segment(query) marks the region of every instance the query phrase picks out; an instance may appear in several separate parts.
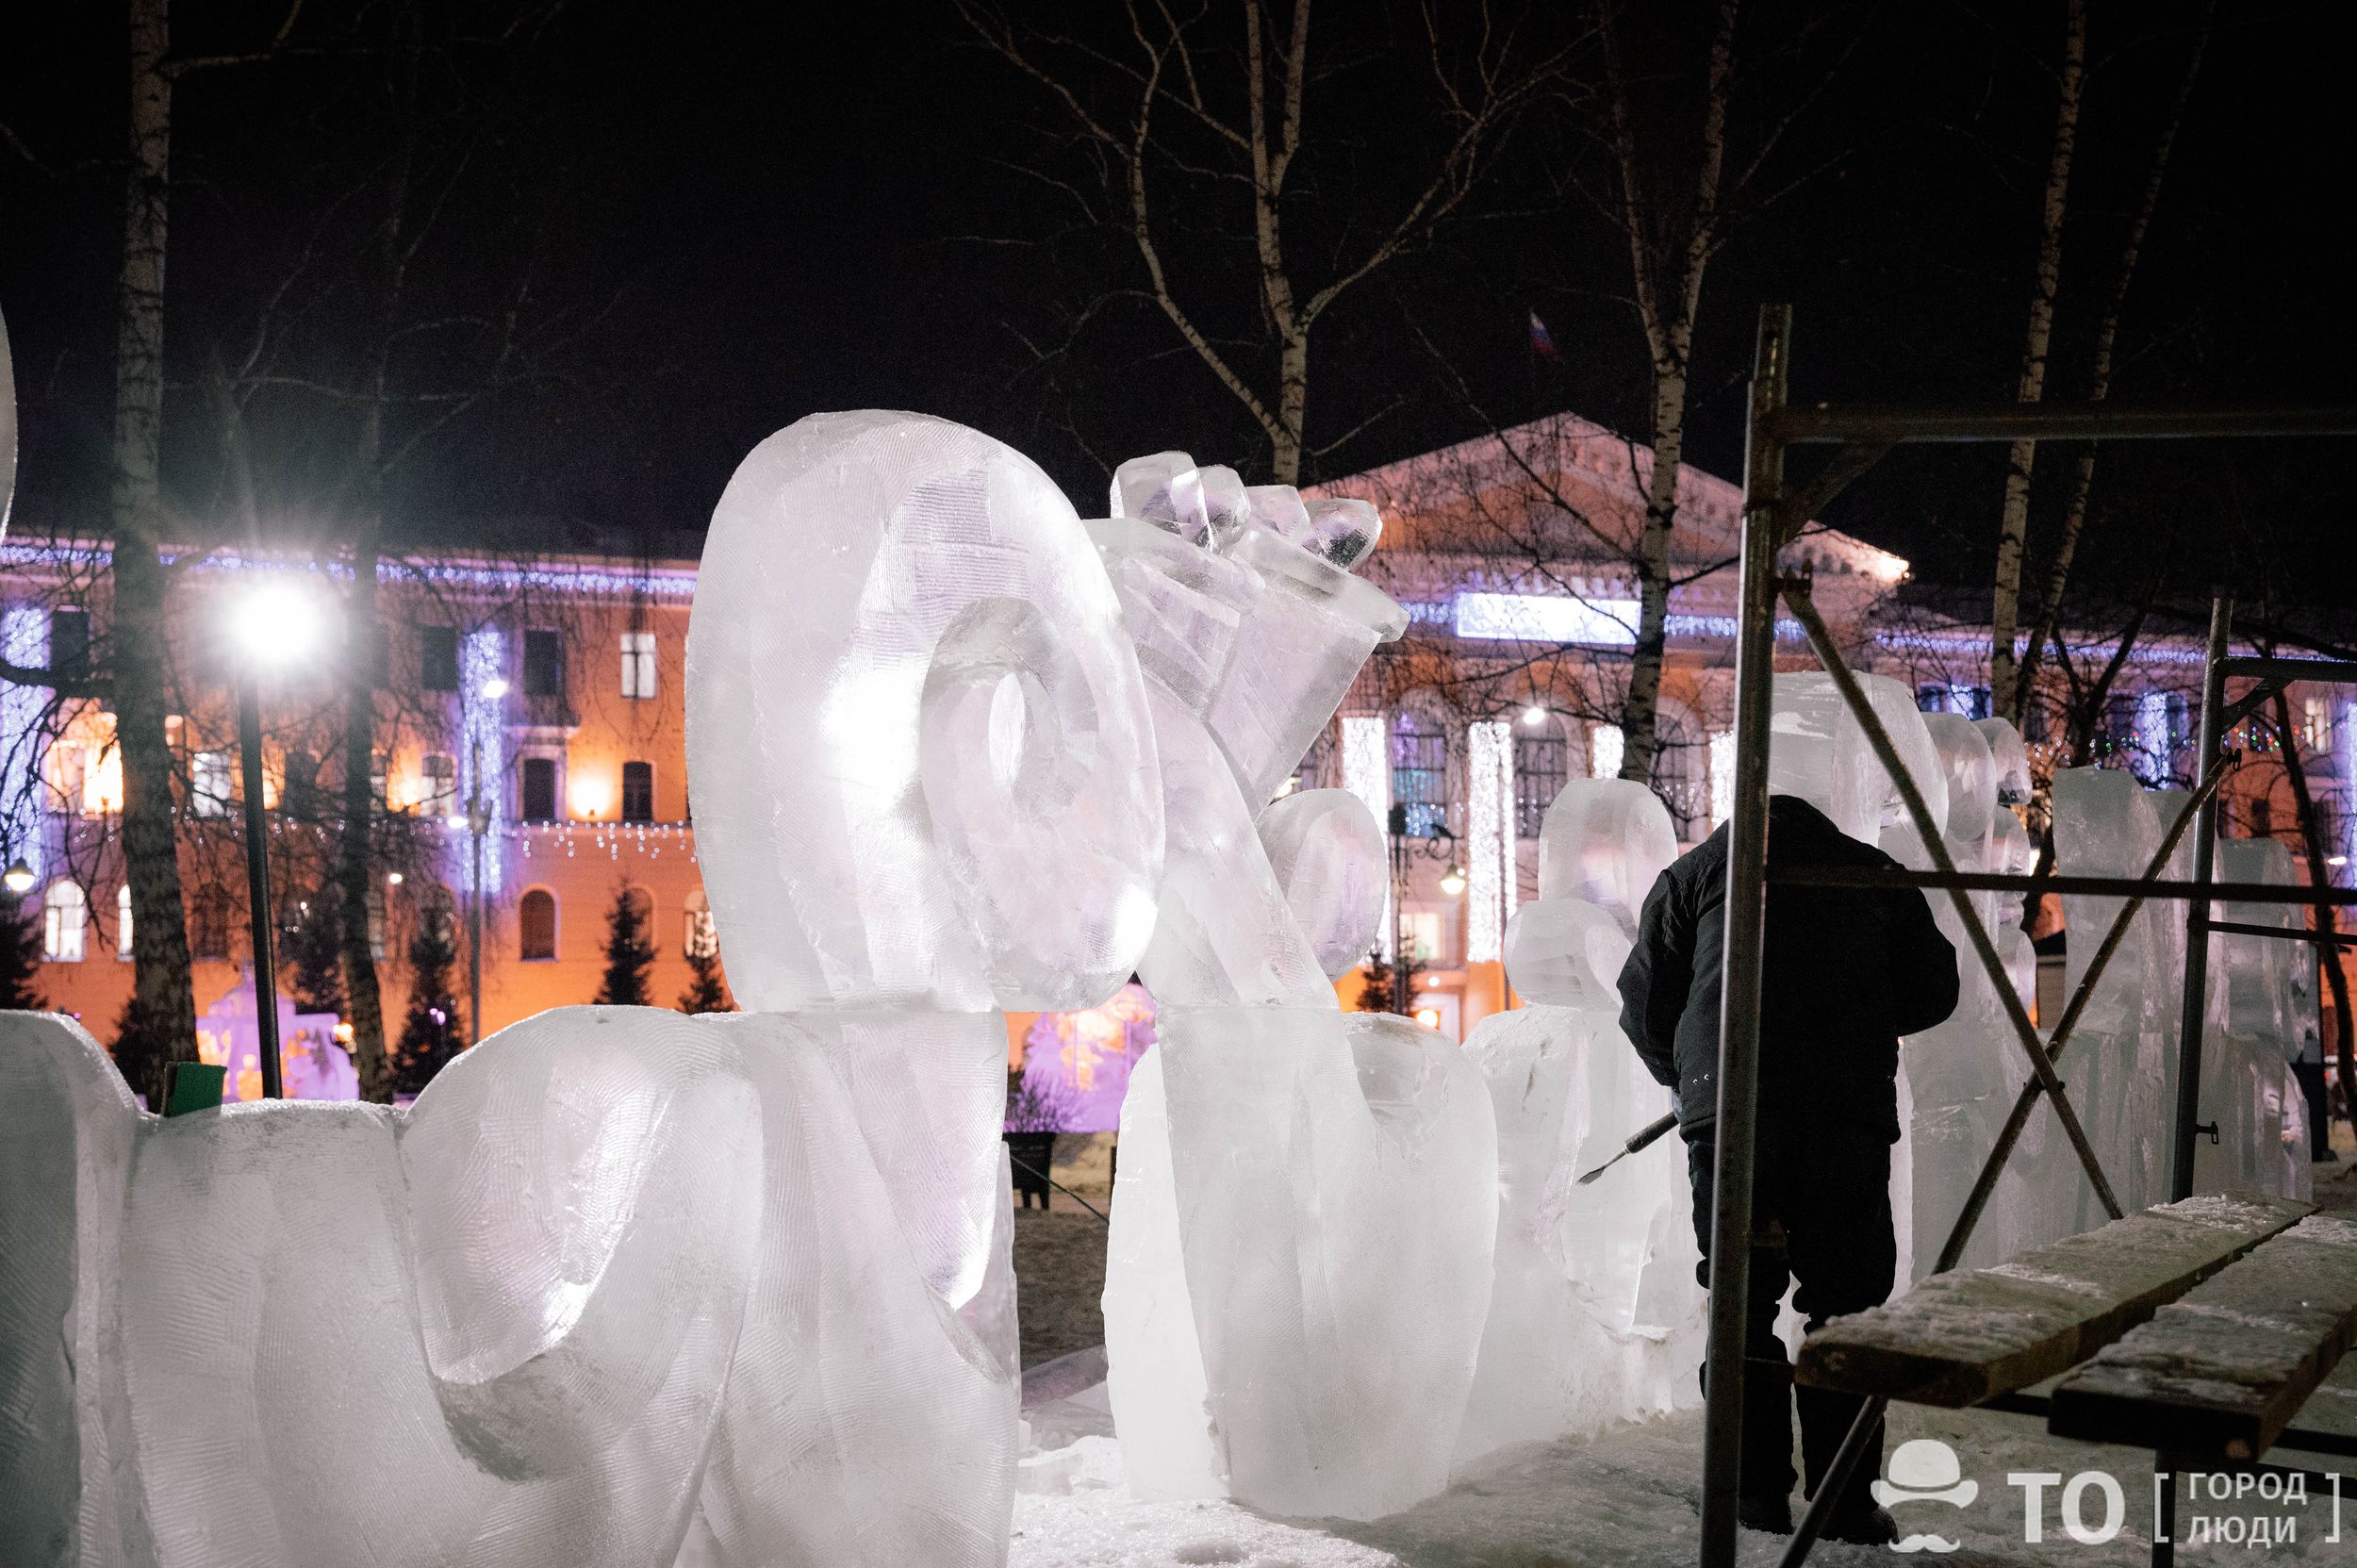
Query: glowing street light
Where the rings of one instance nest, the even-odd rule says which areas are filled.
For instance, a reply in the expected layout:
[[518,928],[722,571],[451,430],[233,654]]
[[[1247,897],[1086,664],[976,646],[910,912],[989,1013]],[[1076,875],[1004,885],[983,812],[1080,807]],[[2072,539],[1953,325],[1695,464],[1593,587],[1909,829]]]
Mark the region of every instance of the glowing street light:
[[0,885],[4,885],[9,894],[20,897],[30,891],[37,880],[36,875],[26,862],[20,858],[9,865],[4,873],[0,873]]
[[1544,707],[1535,702],[1525,706],[1521,715],[1522,721],[1525,728],[1536,729],[1543,726],[1547,718],[1547,712]]
[[275,986],[275,960],[268,868],[259,684],[261,674],[288,669],[314,656],[323,637],[325,618],[320,602],[305,582],[293,575],[273,573],[263,577],[235,602],[227,629],[239,664],[237,686],[258,1054],[264,1098],[283,1098]]
[[1461,866],[1451,865],[1439,880],[1438,884],[1440,891],[1446,897],[1455,898],[1464,893],[1467,883],[1467,875]]

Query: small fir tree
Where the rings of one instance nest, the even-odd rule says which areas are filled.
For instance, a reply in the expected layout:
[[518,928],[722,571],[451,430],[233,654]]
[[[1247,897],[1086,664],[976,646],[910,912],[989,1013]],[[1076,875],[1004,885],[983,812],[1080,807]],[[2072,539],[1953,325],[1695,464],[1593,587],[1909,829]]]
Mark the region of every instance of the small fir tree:
[[724,982],[716,947],[702,945],[687,952],[687,961],[691,973],[690,985],[679,998],[678,1010],[690,1015],[735,1011]]
[[421,910],[419,927],[408,947],[407,958],[411,973],[410,999],[392,1064],[396,1092],[419,1094],[438,1071],[465,1047],[466,1035],[451,977],[456,958],[453,914],[445,900],[435,898]]
[[1364,984],[1353,1006],[1355,1011],[1412,1015],[1413,986],[1420,967],[1412,952],[1403,952],[1396,963],[1385,959],[1379,948],[1369,952],[1364,972]]
[[647,932],[647,913],[628,884],[618,885],[609,913],[605,970],[595,1002],[600,1005],[650,1006],[649,973],[657,953]]
[[23,900],[0,896],[0,1010],[45,1011],[48,1005],[38,985],[38,971],[44,955],[41,924],[36,913],[28,909]]
[[345,1015],[346,1007],[340,966],[340,923],[333,901],[322,891],[300,904],[295,921],[286,933],[283,956],[290,968],[288,994],[299,1013]]

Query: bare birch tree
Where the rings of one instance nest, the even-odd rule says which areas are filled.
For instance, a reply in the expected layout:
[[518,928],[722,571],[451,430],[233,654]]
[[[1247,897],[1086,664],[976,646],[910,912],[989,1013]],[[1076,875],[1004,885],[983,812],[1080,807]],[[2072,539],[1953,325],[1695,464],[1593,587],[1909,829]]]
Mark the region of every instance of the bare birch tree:
[[125,1024],[145,1038],[158,1068],[155,1081],[140,1085],[153,1106],[163,1103],[162,1063],[195,1060],[194,1006],[176,847],[166,703],[167,601],[172,573],[159,553],[164,540],[160,448],[165,397],[164,321],[173,92],[179,78],[198,70],[266,58],[285,46],[301,14],[302,0],[292,0],[274,37],[257,53],[173,59],[168,0],[129,0],[129,158],[118,313],[117,376],[108,513],[112,544],[112,658],[109,683],[124,774],[122,840],[134,916],[134,998]]
[[[2063,232],[2085,75],[2086,0],[2068,0],[2064,49],[2059,72],[2055,125],[2042,197],[2039,236],[2017,396],[2019,403],[2036,403],[2043,397],[2060,276]],[[2019,696],[2015,652],[2036,442],[2019,439],[2010,446],[2003,493],[1991,607],[1991,697],[2000,717],[2018,720]]]
[[[1045,93],[1085,156],[1086,175],[1033,171],[1079,206],[1087,223],[1121,235],[1133,254],[1144,293],[1187,348],[1266,437],[1270,475],[1278,483],[1298,484],[1314,451],[1309,441],[1312,335],[1333,306],[1415,247],[1468,202],[1515,118],[1557,77],[1564,52],[1533,44],[1525,26],[1499,24],[1487,7],[1424,6],[1420,13],[1430,75],[1427,107],[1442,127],[1436,150],[1392,208],[1363,224],[1366,233],[1315,265],[1306,260],[1304,161],[1322,137],[1339,143],[1353,130],[1322,131],[1313,120],[1311,85],[1332,70],[1311,40],[1311,0],[1244,0],[1179,11],[1149,0],[1129,0],[1111,41],[1054,32],[980,0],[956,0],[966,24],[992,52]],[[1247,220],[1251,262],[1243,270],[1192,243],[1189,232],[1218,231],[1237,214]],[[1234,316],[1239,286],[1250,289],[1256,329],[1240,342],[1216,323]],[[1231,27],[1242,53],[1221,46],[1214,35]]]
[[[2118,333],[2141,253],[2159,199],[2167,165],[2206,52],[2207,25],[2199,35],[2163,127],[2121,246],[2105,308],[2097,330],[2087,391],[2090,402],[2105,401],[2111,389]],[[2018,722],[2030,700],[2043,650],[2053,635],[2085,522],[2099,448],[2087,442],[2077,453],[2058,536],[2047,566],[2038,620],[2028,641],[2008,699],[2001,685],[1993,687],[1998,701],[2010,703],[2004,710]]]

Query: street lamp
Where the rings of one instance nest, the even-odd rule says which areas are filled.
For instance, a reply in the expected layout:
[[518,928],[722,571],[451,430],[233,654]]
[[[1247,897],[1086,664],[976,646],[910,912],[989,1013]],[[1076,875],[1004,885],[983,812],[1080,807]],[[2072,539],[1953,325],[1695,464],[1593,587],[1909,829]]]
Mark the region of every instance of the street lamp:
[[1527,728],[1538,729],[1543,726],[1547,718],[1547,709],[1534,701],[1524,709],[1521,716],[1523,724]]
[[250,588],[238,604],[230,628],[239,656],[237,687],[258,1057],[264,1098],[284,1098],[276,1006],[272,918],[269,886],[259,686],[261,674],[284,668],[315,651],[323,626],[319,603],[310,592],[290,578],[273,576]]
[[[484,898],[483,842],[489,824],[482,791],[482,731],[479,723],[470,723],[470,797],[466,820],[470,836],[471,866],[470,924],[470,998],[469,1030],[472,1042],[481,1041]],[[498,702],[509,692],[509,683],[496,674],[482,683],[478,693],[486,702]]]
[[9,894],[20,897],[31,890],[37,879],[33,870],[21,857],[9,865],[4,873],[0,873],[0,885],[4,885]]
[[1410,834],[1408,803],[1396,801],[1391,804],[1387,826],[1392,853],[1393,948],[1393,987],[1396,1012],[1409,1015],[1411,1003],[1407,969],[1404,900],[1411,857],[1447,863],[1448,868],[1438,881],[1444,897],[1455,898],[1463,893],[1467,879],[1456,855],[1457,836],[1441,821],[1430,822],[1428,834]]

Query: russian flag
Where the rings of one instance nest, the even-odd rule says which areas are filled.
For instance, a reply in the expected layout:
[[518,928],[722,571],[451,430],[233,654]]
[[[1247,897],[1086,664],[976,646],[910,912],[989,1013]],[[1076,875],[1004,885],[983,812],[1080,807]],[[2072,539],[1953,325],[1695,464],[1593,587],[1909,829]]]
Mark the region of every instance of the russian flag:
[[1535,354],[1550,359],[1559,359],[1558,352],[1545,324],[1534,309],[1528,312],[1530,345]]

